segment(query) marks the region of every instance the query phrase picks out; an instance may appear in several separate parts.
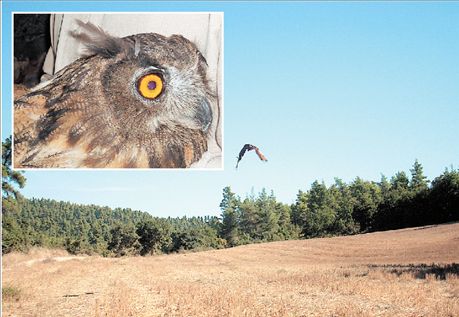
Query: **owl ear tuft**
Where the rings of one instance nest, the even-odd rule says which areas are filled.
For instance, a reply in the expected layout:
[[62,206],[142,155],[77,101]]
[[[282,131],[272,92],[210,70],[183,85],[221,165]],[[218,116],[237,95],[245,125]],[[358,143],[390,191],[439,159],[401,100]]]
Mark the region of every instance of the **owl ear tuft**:
[[83,43],[86,48],[85,56],[98,55],[107,58],[111,58],[121,54],[130,55],[134,50],[133,45],[121,38],[112,36],[110,35],[101,28],[89,22],[84,23],[80,20],[75,20],[81,29],[79,32],[74,31],[70,31],[70,35]]

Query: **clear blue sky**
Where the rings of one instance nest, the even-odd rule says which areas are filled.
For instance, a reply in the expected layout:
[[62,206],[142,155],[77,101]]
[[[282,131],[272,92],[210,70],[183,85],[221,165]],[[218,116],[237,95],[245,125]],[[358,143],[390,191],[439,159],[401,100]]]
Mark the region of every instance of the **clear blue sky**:
[[[446,167],[459,166],[459,2],[376,2],[301,2],[279,3],[270,2],[176,3],[117,2],[21,3],[3,2],[2,29],[2,81],[2,139],[11,134],[11,11],[108,11],[224,11],[224,132],[225,170],[219,172],[183,171],[49,171],[27,172],[27,185],[23,192],[26,197],[45,197],[68,201],[139,209],[157,216],[218,215],[222,188],[228,185],[242,198],[253,190],[257,193],[263,188],[272,189],[279,200],[288,203],[293,202],[299,189],[306,190],[315,179],[331,184],[336,176],[348,182],[358,176],[378,182],[382,173],[391,176],[402,169],[407,172],[416,158],[423,164],[425,173],[430,179],[441,174]],[[258,144],[270,161],[263,165],[251,152],[241,163],[239,170],[234,169],[237,153],[244,143]]]

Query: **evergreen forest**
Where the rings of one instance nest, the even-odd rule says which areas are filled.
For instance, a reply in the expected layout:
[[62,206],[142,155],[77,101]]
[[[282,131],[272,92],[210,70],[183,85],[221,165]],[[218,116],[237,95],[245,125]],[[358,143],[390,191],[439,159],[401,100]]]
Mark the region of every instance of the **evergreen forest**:
[[234,193],[229,186],[223,189],[219,216],[168,218],[159,218],[145,212],[123,208],[112,208],[93,205],[84,205],[45,199],[27,199],[20,194],[20,189],[26,185],[25,174],[11,169],[11,138],[7,138],[2,144],[2,253],[27,250],[32,247],[64,248],[72,254],[98,254],[105,256],[143,255],[225,248],[252,243],[354,234],[459,221],[459,170],[448,168],[431,182],[424,176],[422,165],[416,160],[408,173],[401,171],[390,177],[382,176],[379,182],[369,181],[356,177],[350,184],[336,178],[334,184],[328,186],[322,181],[314,181],[308,189],[298,191],[295,202],[290,205],[277,201],[273,192],[263,189],[260,193],[241,198]]

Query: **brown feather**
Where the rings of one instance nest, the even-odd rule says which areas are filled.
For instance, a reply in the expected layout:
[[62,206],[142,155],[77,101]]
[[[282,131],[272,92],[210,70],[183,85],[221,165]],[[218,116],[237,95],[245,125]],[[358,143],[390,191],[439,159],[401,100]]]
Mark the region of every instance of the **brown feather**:
[[81,32],[70,31],[70,35],[77,39],[86,46],[86,56],[90,56],[96,54],[105,58],[115,57],[118,54],[122,53],[126,56],[133,54],[135,49],[133,45],[124,39],[110,35],[102,29],[89,22],[85,23],[80,20],[75,20],[82,30]]
[[258,148],[255,148],[256,153],[260,159],[260,160],[264,161],[268,161],[267,159],[263,154]]
[[[196,63],[198,59],[196,46],[183,37],[177,36],[166,37],[153,33],[138,34],[123,38],[112,37],[94,25],[80,22],[83,34],[75,34],[96,54],[80,58],[60,71],[46,84],[17,99],[14,106],[14,164],[15,168],[46,167],[80,167],[103,168],[107,167],[180,168],[188,167],[199,160],[208,149],[209,130],[202,127],[212,122],[212,110],[202,111],[202,106],[206,104],[211,110],[216,98],[209,87],[204,73],[200,73]],[[169,78],[167,88],[157,101],[147,102],[135,95],[138,89],[133,83],[139,68],[148,70],[153,65],[174,71],[174,78]],[[137,57],[134,52],[135,42],[141,51]],[[123,55],[132,52],[132,56]]]

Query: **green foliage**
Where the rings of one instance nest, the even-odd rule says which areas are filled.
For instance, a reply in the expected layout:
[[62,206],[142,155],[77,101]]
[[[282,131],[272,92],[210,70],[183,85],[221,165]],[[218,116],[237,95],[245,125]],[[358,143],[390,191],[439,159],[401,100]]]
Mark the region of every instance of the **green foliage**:
[[353,211],[352,215],[355,220],[359,225],[361,231],[365,232],[371,229],[373,218],[377,211],[378,206],[381,201],[381,190],[377,183],[362,180],[358,176],[350,186],[350,190],[354,201]]
[[336,234],[353,234],[359,232],[360,227],[353,218],[353,214],[356,203],[356,199],[353,197],[352,192],[350,186],[346,184],[340,179],[335,179],[335,184],[331,186],[329,190],[332,197],[333,205],[336,209],[336,213],[335,222],[334,221],[332,232]]
[[337,220],[338,200],[337,193],[335,187],[334,191],[328,190],[325,184],[315,181],[311,186],[310,190],[306,192],[300,191],[292,211],[295,224],[299,225],[302,229],[302,235],[305,237],[315,237],[330,234],[333,232],[333,228]]
[[243,232],[242,239],[242,243],[248,243],[251,241],[256,241],[261,239],[260,232],[261,215],[255,201],[254,196],[245,198],[239,205],[240,210],[239,221],[240,231]]
[[292,220],[293,224],[301,228],[305,226],[307,221],[306,216],[309,213],[308,208],[308,193],[300,190],[299,191],[297,195],[296,202],[291,207]]
[[301,227],[303,236],[308,237],[349,234],[379,230],[395,229],[413,226],[418,226],[459,220],[459,173],[455,169],[447,170],[433,181],[431,187],[428,186],[429,182],[423,174],[422,165],[416,160],[411,170],[411,179],[403,172],[397,172],[390,181],[383,175],[379,183],[365,181],[358,177],[349,185],[336,178],[334,185],[327,188],[324,183],[314,182],[308,192],[299,191],[296,201],[291,207],[292,223]]
[[23,232],[21,228],[14,217],[10,214],[3,216],[2,221],[2,254],[5,254],[15,250],[22,251],[27,251],[27,244],[24,240],[24,236]]
[[118,224],[111,229],[110,232],[111,237],[108,244],[108,250],[114,253],[116,257],[127,255],[135,255],[141,247],[139,241],[138,242],[139,237],[134,226],[129,224]]
[[16,188],[18,187],[23,188],[26,182],[26,180],[22,173],[11,169],[11,157],[12,153],[11,142],[11,136],[2,143],[2,254],[16,250],[25,251],[27,248],[26,237],[23,231],[17,221],[17,215],[19,211],[19,204],[22,200],[22,197]]
[[459,219],[459,170],[446,169],[444,173],[432,181],[432,186],[428,200],[434,212],[431,216],[430,222],[438,223],[443,222],[454,221]]
[[416,194],[423,192],[428,190],[428,183],[427,179],[424,175],[423,173],[423,169],[422,165],[417,161],[419,160],[415,160],[415,164],[414,162],[413,167],[410,171],[411,173],[411,180],[409,186],[410,186],[410,190]]
[[239,209],[240,201],[231,190],[230,186],[223,188],[223,198],[220,206],[222,213],[222,224],[220,233],[221,233],[222,238],[226,240],[229,246],[235,246],[239,244]]
[[170,234],[171,230],[171,225],[162,219],[150,219],[145,221],[138,224],[136,232],[139,238],[138,241],[140,244],[140,255],[152,254],[166,251],[171,242],[171,238]]
[[12,300],[16,301],[20,299],[21,295],[21,291],[19,288],[11,286],[5,286],[3,287],[2,288],[2,297],[4,301]]
[[391,194],[391,199],[395,202],[404,200],[410,198],[410,197],[412,193],[409,186],[409,182],[410,182],[405,172],[399,172],[395,174],[395,175],[391,180],[391,189],[392,187]]
[[324,182],[320,183],[316,180],[311,186],[311,188],[308,194],[308,206],[307,210],[308,212],[305,216],[306,222],[303,231],[304,236],[309,237],[313,237],[325,234],[325,235],[332,232],[332,226],[336,217],[336,204],[330,192],[327,188]]
[[267,190],[263,189],[256,198],[253,194],[242,201],[232,193],[229,187],[225,187],[223,191],[223,199],[221,204],[222,210],[222,224],[221,237],[226,240],[228,246],[232,246],[256,242],[264,242],[298,238],[300,234],[300,228],[292,222],[291,210],[289,206],[278,202],[277,201],[272,191],[268,196]]
[[172,228],[171,239],[171,243],[169,247],[169,252],[176,252],[194,250],[220,249],[226,247],[226,240],[220,238],[218,234],[221,224],[217,217],[213,216],[207,216],[205,217],[193,217],[189,218],[185,217],[172,219],[170,217],[168,220],[171,224]]
[[15,198],[19,198],[19,193],[16,189],[16,186],[23,188],[25,184],[26,180],[22,173],[11,169],[12,163],[11,159],[12,155],[11,140],[11,136],[2,143],[2,198],[9,198],[13,197]]
[[278,230],[277,235],[279,238],[279,240],[284,240],[297,239],[300,237],[301,231],[300,227],[296,225],[292,222],[292,210],[290,206],[282,203],[276,203],[276,211],[278,214],[279,221],[278,222]]
[[[379,183],[366,181],[358,177],[349,184],[335,178],[335,183],[327,187],[324,182],[314,181],[308,191],[299,191],[295,203],[290,206],[277,201],[273,192],[268,193],[264,188],[258,195],[252,194],[242,200],[232,192],[230,187],[224,187],[221,205],[221,220],[216,216],[171,218],[156,218],[147,213],[128,209],[102,207],[94,205],[83,205],[44,199],[25,199],[17,192],[3,193],[3,233],[2,254],[16,250],[24,251],[33,246],[62,247],[72,254],[99,254],[106,256],[140,255],[225,248],[250,243],[291,239],[352,234],[371,231],[393,229],[459,220],[459,171],[450,168],[433,180],[430,186],[422,171],[422,166],[416,160],[411,171],[411,179],[403,172],[398,172],[389,180],[383,175]],[[15,182],[12,177],[8,181],[20,187],[26,180]]]
[[388,180],[386,176],[383,175],[382,174],[380,183],[378,183],[379,188],[380,186],[381,192],[381,197],[383,201],[384,201],[388,200],[390,195],[391,189],[391,184]]
[[83,205],[44,199],[23,199],[16,213],[3,216],[3,254],[14,250],[25,251],[32,246],[55,247],[62,247],[72,254],[100,254],[104,256],[119,256],[131,254],[139,254],[143,255],[174,252],[181,250],[191,250],[216,249],[226,247],[226,240],[221,238],[218,234],[221,223],[217,217],[167,218],[156,218],[147,213],[127,209],[102,207],[93,205]]
[[263,188],[257,199],[256,204],[260,216],[259,231],[257,234],[261,239],[261,241],[270,241],[281,240],[278,234],[279,230],[279,212],[276,208],[277,206],[277,202],[272,191],[269,196],[264,188]]
[[218,233],[215,229],[207,225],[203,225],[198,227],[191,227],[189,230],[177,231],[172,234],[172,247],[173,245],[172,251],[193,250],[197,250],[220,249],[226,247],[226,240],[218,237]]

